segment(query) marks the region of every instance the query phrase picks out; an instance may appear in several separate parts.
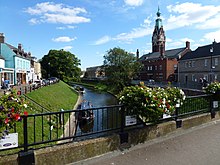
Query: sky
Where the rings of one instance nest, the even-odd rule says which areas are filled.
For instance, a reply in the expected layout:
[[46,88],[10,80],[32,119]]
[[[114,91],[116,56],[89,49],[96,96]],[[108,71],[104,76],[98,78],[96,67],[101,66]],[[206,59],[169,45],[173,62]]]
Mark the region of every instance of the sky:
[[130,53],[135,53],[138,48],[141,56],[152,51],[151,43],[153,30],[155,25],[156,13],[159,7],[166,37],[166,50],[185,47],[185,42],[190,41],[191,50],[195,50],[199,46],[210,45],[213,41],[220,42],[220,0],[182,0],[178,1],[174,0],[97,0],[55,0],[51,1],[47,0],[0,0],[0,33],[4,33],[5,38],[5,42],[17,47],[18,44],[21,43],[25,52],[29,52],[39,60],[52,49],[58,50],[63,49],[70,52],[75,55],[81,62],[80,69],[85,70],[89,67],[98,66],[103,64],[104,57],[111,48],[119,47]]

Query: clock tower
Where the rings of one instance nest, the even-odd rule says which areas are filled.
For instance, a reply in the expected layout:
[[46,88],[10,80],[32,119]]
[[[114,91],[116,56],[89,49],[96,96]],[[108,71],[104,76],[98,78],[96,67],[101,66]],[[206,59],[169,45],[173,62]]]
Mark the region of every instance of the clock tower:
[[160,52],[161,56],[164,56],[165,50],[165,38],[166,40],[164,29],[163,31],[162,19],[160,17],[161,14],[159,10],[159,6],[158,9],[157,14],[157,18],[155,22],[155,26],[154,31],[152,37],[152,52]]

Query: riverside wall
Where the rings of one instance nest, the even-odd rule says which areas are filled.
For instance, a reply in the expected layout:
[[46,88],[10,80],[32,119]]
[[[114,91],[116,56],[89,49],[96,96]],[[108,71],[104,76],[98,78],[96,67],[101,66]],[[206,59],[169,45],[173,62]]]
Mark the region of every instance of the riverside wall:
[[[215,118],[211,119],[210,113],[203,114],[187,118],[182,120],[182,128],[176,128],[176,121],[171,121],[155,125],[148,126],[131,131],[127,131],[128,135],[128,142],[121,144],[120,141],[120,134],[113,134],[110,136],[87,140],[86,141],[74,142],[36,150],[34,151],[35,161],[35,165],[55,165],[66,164],[82,160],[110,152],[123,149],[124,147],[128,148],[137,144],[142,143],[155,138],[164,136],[175,131],[180,131],[178,130],[184,131],[184,129],[189,129],[189,128],[220,119],[220,112],[217,112]],[[18,165],[18,155],[10,155],[8,156],[0,157],[0,164],[14,165]]]

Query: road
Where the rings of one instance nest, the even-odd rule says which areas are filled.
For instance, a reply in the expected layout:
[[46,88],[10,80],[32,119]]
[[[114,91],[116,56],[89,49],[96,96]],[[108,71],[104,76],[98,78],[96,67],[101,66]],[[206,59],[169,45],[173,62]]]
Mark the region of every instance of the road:
[[73,165],[220,165],[220,120],[218,121],[214,121],[195,127],[185,130],[181,129],[164,137],[162,137],[146,142],[147,143],[137,145],[123,151],[117,151],[103,155],[93,158],[70,164]]

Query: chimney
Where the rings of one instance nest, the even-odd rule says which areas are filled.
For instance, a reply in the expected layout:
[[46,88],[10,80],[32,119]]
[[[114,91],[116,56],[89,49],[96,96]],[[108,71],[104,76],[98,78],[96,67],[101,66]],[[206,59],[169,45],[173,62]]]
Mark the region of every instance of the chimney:
[[18,51],[21,52],[22,48],[22,44],[19,43],[18,46]]
[[137,48],[136,55],[137,61],[139,58],[139,50]]
[[186,41],[186,48],[189,49],[190,49],[190,42],[188,41]]
[[0,33],[0,43],[4,43],[4,37],[5,39],[4,34],[4,33]]

